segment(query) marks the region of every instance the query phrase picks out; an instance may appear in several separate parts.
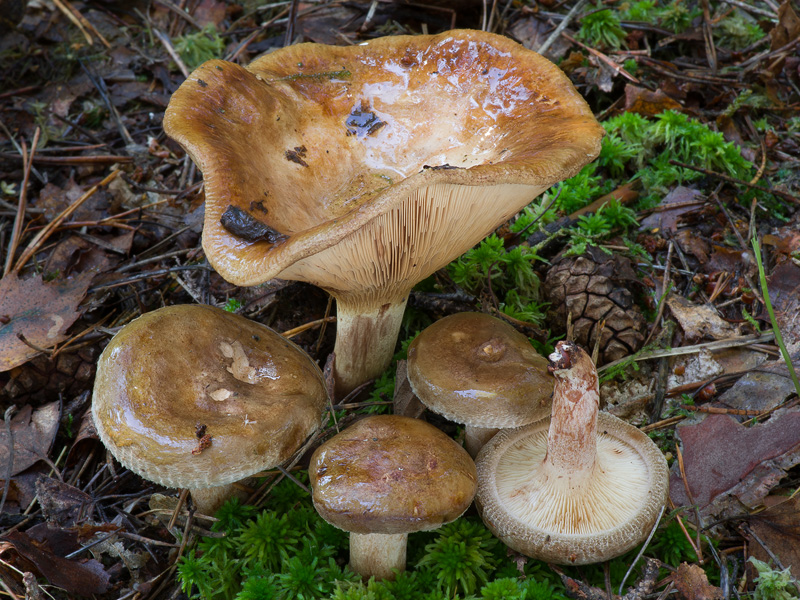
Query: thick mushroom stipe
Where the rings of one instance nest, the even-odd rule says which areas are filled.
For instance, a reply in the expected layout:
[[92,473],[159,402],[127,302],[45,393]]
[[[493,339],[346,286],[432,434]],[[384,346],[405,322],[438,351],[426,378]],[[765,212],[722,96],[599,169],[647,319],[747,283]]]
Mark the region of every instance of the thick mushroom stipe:
[[536,559],[562,564],[584,564],[603,561],[622,554],[634,547],[648,535],[667,499],[668,473],[665,459],[653,442],[638,429],[613,416],[597,412],[597,377],[590,358],[576,345],[560,342],[557,352],[550,356],[556,380],[552,417],[521,428],[499,432],[481,451],[477,459],[479,486],[476,503],[488,528],[511,548]]
[[[385,369],[394,348],[387,344],[378,351],[362,332],[372,329],[375,337],[390,329],[394,341],[408,293],[416,283],[460,255],[552,185],[571,176],[598,155],[603,131],[566,76],[552,63],[503,36],[458,29],[434,36],[395,36],[347,47],[299,44],[262,56],[246,68],[222,61],[210,61],[196,69],[173,96],[164,118],[165,131],[185,148],[204,174],[206,201],[203,245],[209,260],[223,277],[238,285],[255,285],[277,276],[314,283],[337,298],[337,392],[345,392]],[[347,326],[363,313],[374,323],[353,333]]]
[[216,489],[192,497],[209,512],[224,500],[225,493],[216,488],[228,486],[284,461],[320,426],[328,398],[322,371],[304,351],[264,325],[210,306],[180,304],[147,313],[123,327],[104,350],[99,359],[92,403],[92,416],[100,439],[121,464],[148,480],[171,488]]

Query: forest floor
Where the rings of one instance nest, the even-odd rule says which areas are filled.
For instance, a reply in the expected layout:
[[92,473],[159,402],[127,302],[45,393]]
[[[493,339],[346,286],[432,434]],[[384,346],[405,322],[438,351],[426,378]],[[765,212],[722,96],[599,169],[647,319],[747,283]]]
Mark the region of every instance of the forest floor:
[[[627,600],[649,598],[789,600],[800,596],[800,393],[794,369],[800,366],[800,12],[792,0],[682,0],[377,2],[347,1],[237,3],[214,0],[0,0],[0,483],[0,596],[13,599],[76,598],[143,600],[174,598],[504,598],[601,600],[622,592]],[[454,28],[494,31],[544,54],[566,73],[606,131],[600,157],[569,180],[548,190],[488,238],[416,286],[409,300],[393,362],[386,373],[337,402],[325,428],[288,463],[258,475],[245,504],[228,505],[215,519],[196,514],[187,495],[147,482],[112,460],[93,427],[90,408],[98,357],[113,336],[136,317],[166,305],[209,304],[257,321],[289,337],[324,368],[336,339],[335,301],[311,284],[276,279],[248,288],[227,283],[208,263],[201,242],[205,198],[202,174],[180,145],[166,135],[161,124],[171,96],[197,66],[214,57],[246,65],[265,52],[304,41],[344,46],[392,34],[438,34]],[[598,355],[604,409],[640,427],[663,450],[671,469],[670,502],[642,556],[637,549],[601,565],[562,568],[519,556],[490,535],[474,510],[438,531],[410,535],[407,573],[391,583],[362,582],[347,569],[346,535],[322,522],[310,506],[305,466],[319,442],[362,414],[393,411],[418,416],[403,369],[407,344],[419,331],[445,316],[467,310],[497,315],[528,336],[545,356],[567,334]],[[424,417],[461,442],[464,429],[427,411]]]

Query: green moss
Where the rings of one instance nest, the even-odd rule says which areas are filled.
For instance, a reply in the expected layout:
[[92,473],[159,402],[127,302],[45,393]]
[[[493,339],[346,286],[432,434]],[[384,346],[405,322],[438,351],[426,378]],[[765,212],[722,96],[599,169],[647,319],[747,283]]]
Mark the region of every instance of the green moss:
[[616,11],[598,4],[591,12],[583,17],[580,22],[580,28],[576,35],[577,39],[585,42],[589,46],[607,49],[619,49],[625,45],[626,34],[620,23],[619,17]]

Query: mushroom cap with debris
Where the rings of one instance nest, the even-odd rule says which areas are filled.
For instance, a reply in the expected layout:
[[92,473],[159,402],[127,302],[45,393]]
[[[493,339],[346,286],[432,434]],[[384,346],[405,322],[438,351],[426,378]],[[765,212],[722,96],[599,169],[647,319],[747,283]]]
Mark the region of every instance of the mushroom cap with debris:
[[245,68],[219,59],[204,63],[176,90],[165,113],[164,130],[184,147],[204,174],[206,202],[203,245],[211,265],[227,280],[238,285],[255,285],[276,277],[306,281],[369,306],[377,288],[392,302],[404,298],[411,286],[458,256],[552,185],[571,176],[598,155],[603,131],[586,103],[558,66],[505,37],[478,31],[456,30],[434,35],[385,37],[346,47],[302,43],[264,55]]
[[328,396],[321,370],[302,349],[261,323],[206,305],[175,305],[146,313],[123,327],[110,342],[99,359],[92,403],[93,419],[100,439],[121,464],[148,480],[168,487],[197,489],[231,484],[287,460],[321,424]]
[[361,419],[326,442],[315,451],[308,467],[315,509],[327,522],[343,530],[360,534],[399,534],[434,529],[459,517],[470,505],[477,489],[477,477],[474,463],[466,451],[447,435],[424,421],[396,415],[377,415]]
[[526,337],[504,321],[486,314],[469,312],[454,314],[439,320],[421,332],[409,346],[407,367],[409,382],[414,393],[429,409],[457,423],[486,428],[506,428],[526,425],[549,415],[554,380],[547,368],[547,360],[536,352]]

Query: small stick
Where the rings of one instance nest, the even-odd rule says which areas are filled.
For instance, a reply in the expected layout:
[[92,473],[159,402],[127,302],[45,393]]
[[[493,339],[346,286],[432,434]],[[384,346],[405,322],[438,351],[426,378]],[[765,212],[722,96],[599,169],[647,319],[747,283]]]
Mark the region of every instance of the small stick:
[[319,326],[324,324],[336,321],[336,317],[331,316],[319,319],[304,324],[286,331],[281,334],[285,338],[289,339],[305,331]]
[[61,0],[53,0],[54,3],[59,10],[79,29],[85,38],[88,44],[93,45],[94,41],[90,34],[84,27],[80,20],[67,7]]
[[152,30],[174,62],[176,63],[184,77],[188,80],[190,73],[188,68],[175,49],[170,39],[165,33],[154,27]]
[[563,32],[560,35],[573,43],[579,46],[593,55],[613,69],[616,73],[620,74],[633,83],[640,84],[640,80],[635,77],[626,71],[623,67],[616,63],[603,53],[580,42],[571,36]]
[[[686,477],[682,452],[679,445],[676,444],[676,454],[681,478],[688,498],[693,507],[696,517],[697,533],[696,548],[693,543],[693,548],[695,551],[700,565],[704,564],[704,559],[702,553],[700,541],[700,532],[702,525],[698,507],[691,491]],[[681,518],[678,516],[679,522]]]
[[64,210],[43,229],[37,235],[30,243],[12,270],[17,273],[35,253],[52,233],[64,220],[75,212],[79,207],[102,187],[109,184],[122,173],[118,169],[110,174],[99,183],[93,186],[85,193]]
[[181,490],[177,503],[167,527],[168,530],[171,531],[175,525],[176,521],[189,493],[189,489],[185,488]]
[[[53,156],[40,156],[35,156],[34,163],[44,165],[70,165],[93,164],[105,164],[128,163],[133,162],[133,158],[128,156],[106,155],[72,156],[57,157]],[[7,153],[0,153],[0,158],[15,160],[21,160],[21,157],[15,154]]]
[[719,173],[671,159],[668,162],[673,165],[699,172],[705,175],[717,178],[727,182],[758,190],[778,197],[793,203],[800,204],[800,198],[791,195],[782,191],[773,189],[769,189]]
[[39,139],[41,130],[38,126],[35,131],[31,147],[31,152],[29,156],[27,155],[25,143],[22,143],[24,169],[24,173],[17,211],[7,252],[6,260],[4,268],[4,276],[9,273],[13,261],[13,257],[16,252],[22,232],[22,228],[27,207],[27,192],[33,160]]
[[579,0],[569,11],[564,17],[561,22],[545,41],[537,50],[538,53],[544,55],[550,47],[558,38],[579,11],[581,10],[588,0]]
[[83,27],[95,34],[107,49],[112,49],[111,45],[90,21],[83,16],[68,0],[59,0],[75,17]]

